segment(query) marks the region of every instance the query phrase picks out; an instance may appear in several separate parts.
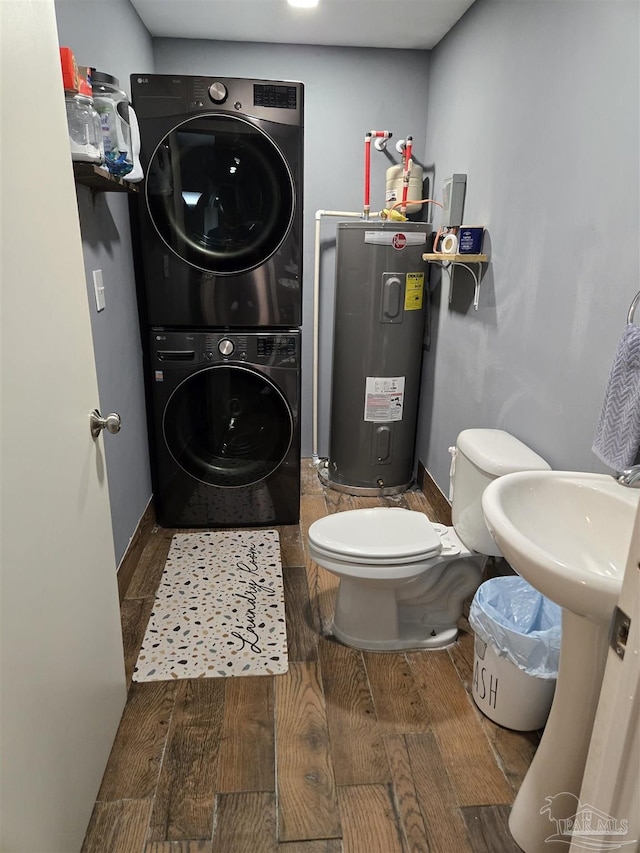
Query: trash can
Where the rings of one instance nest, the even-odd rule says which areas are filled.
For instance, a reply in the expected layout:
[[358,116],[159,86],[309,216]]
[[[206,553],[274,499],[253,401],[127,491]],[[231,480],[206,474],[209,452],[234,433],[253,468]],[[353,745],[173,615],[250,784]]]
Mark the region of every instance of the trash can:
[[543,728],[549,713],[556,684],[561,634],[561,608],[545,597],[518,575],[488,580],[478,588],[470,608],[469,622],[475,633],[474,660],[472,695],[475,703],[484,714],[495,722],[509,729],[528,731]]

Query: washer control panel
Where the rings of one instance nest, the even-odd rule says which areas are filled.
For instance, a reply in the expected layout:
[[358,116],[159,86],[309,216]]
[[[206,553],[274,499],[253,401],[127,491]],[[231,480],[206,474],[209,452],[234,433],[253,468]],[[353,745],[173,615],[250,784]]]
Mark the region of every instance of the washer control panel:
[[257,340],[257,352],[258,356],[295,356],[297,353],[297,341],[295,336],[283,335],[270,335],[266,336],[259,336]]
[[166,330],[162,328],[154,328],[151,334],[151,354],[155,369],[187,368],[192,369],[197,364],[246,363],[268,366],[299,367],[300,361],[300,330],[287,330],[266,333],[261,331],[243,332],[194,332]]

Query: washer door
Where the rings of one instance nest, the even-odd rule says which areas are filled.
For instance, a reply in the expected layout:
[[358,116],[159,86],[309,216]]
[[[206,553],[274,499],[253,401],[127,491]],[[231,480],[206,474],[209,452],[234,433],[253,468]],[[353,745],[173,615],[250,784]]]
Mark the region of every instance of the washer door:
[[188,377],[174,391],[168,401],[163,418],[163,432],[167,448],[178,465],[193,478],[210,485],[224,487],[238,487],[250,485],[264,479],[277,469],[287,455],[294,433],[294,422],[290,408],[280,389],[264,375],[244,366],[214,365]]
[[289,231],[293,218],[295,196],[293,178],[281,152],[272,139],[253,123],[239,117],[223,115],[208,115],[191,118],[178,125],[161,140],[151,157],[145,182],[147,206],[151,220],[159,235],[173,252],[190,265],[219,275],[231,275],[248,271],[262,264],[277,251]]

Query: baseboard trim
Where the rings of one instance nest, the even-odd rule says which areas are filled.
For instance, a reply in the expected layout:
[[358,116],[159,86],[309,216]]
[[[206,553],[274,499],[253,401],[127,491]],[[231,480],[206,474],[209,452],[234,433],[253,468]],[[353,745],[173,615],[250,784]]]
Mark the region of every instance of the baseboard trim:
[[417,484],[429,502],[438,513],[437,517],[442,520],[440,522],[449,526],[452,524],[451,515],[451,507],[449,502],[433,478],[427,470],[421,460],[418,460],[417,471]]
[[128,546],[117,570],[117,579],[120,603],[124,599],[143,550],[149,538],[152,529],[156,522],[156,517],[153,498],[152,496],[132,536]]

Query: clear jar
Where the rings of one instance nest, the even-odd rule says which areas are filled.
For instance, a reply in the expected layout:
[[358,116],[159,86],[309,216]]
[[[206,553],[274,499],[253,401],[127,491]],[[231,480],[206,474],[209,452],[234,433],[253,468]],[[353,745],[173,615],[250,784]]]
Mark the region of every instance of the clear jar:
[[101,129],[99,116],[95,109],[87,87],[85,83],[80,92],[65,91],[66,112],[72,159],[76,161],[102,163],[104,159],[104,153]]
[[118,79],[107,74],[93,69],[91,77],[93,90],[94,107],[99,113],[106,166],[112,174],[121,177],[129,173],[133,167],[131,151],[131,137],[129,124],[127,95],[120,89]]

